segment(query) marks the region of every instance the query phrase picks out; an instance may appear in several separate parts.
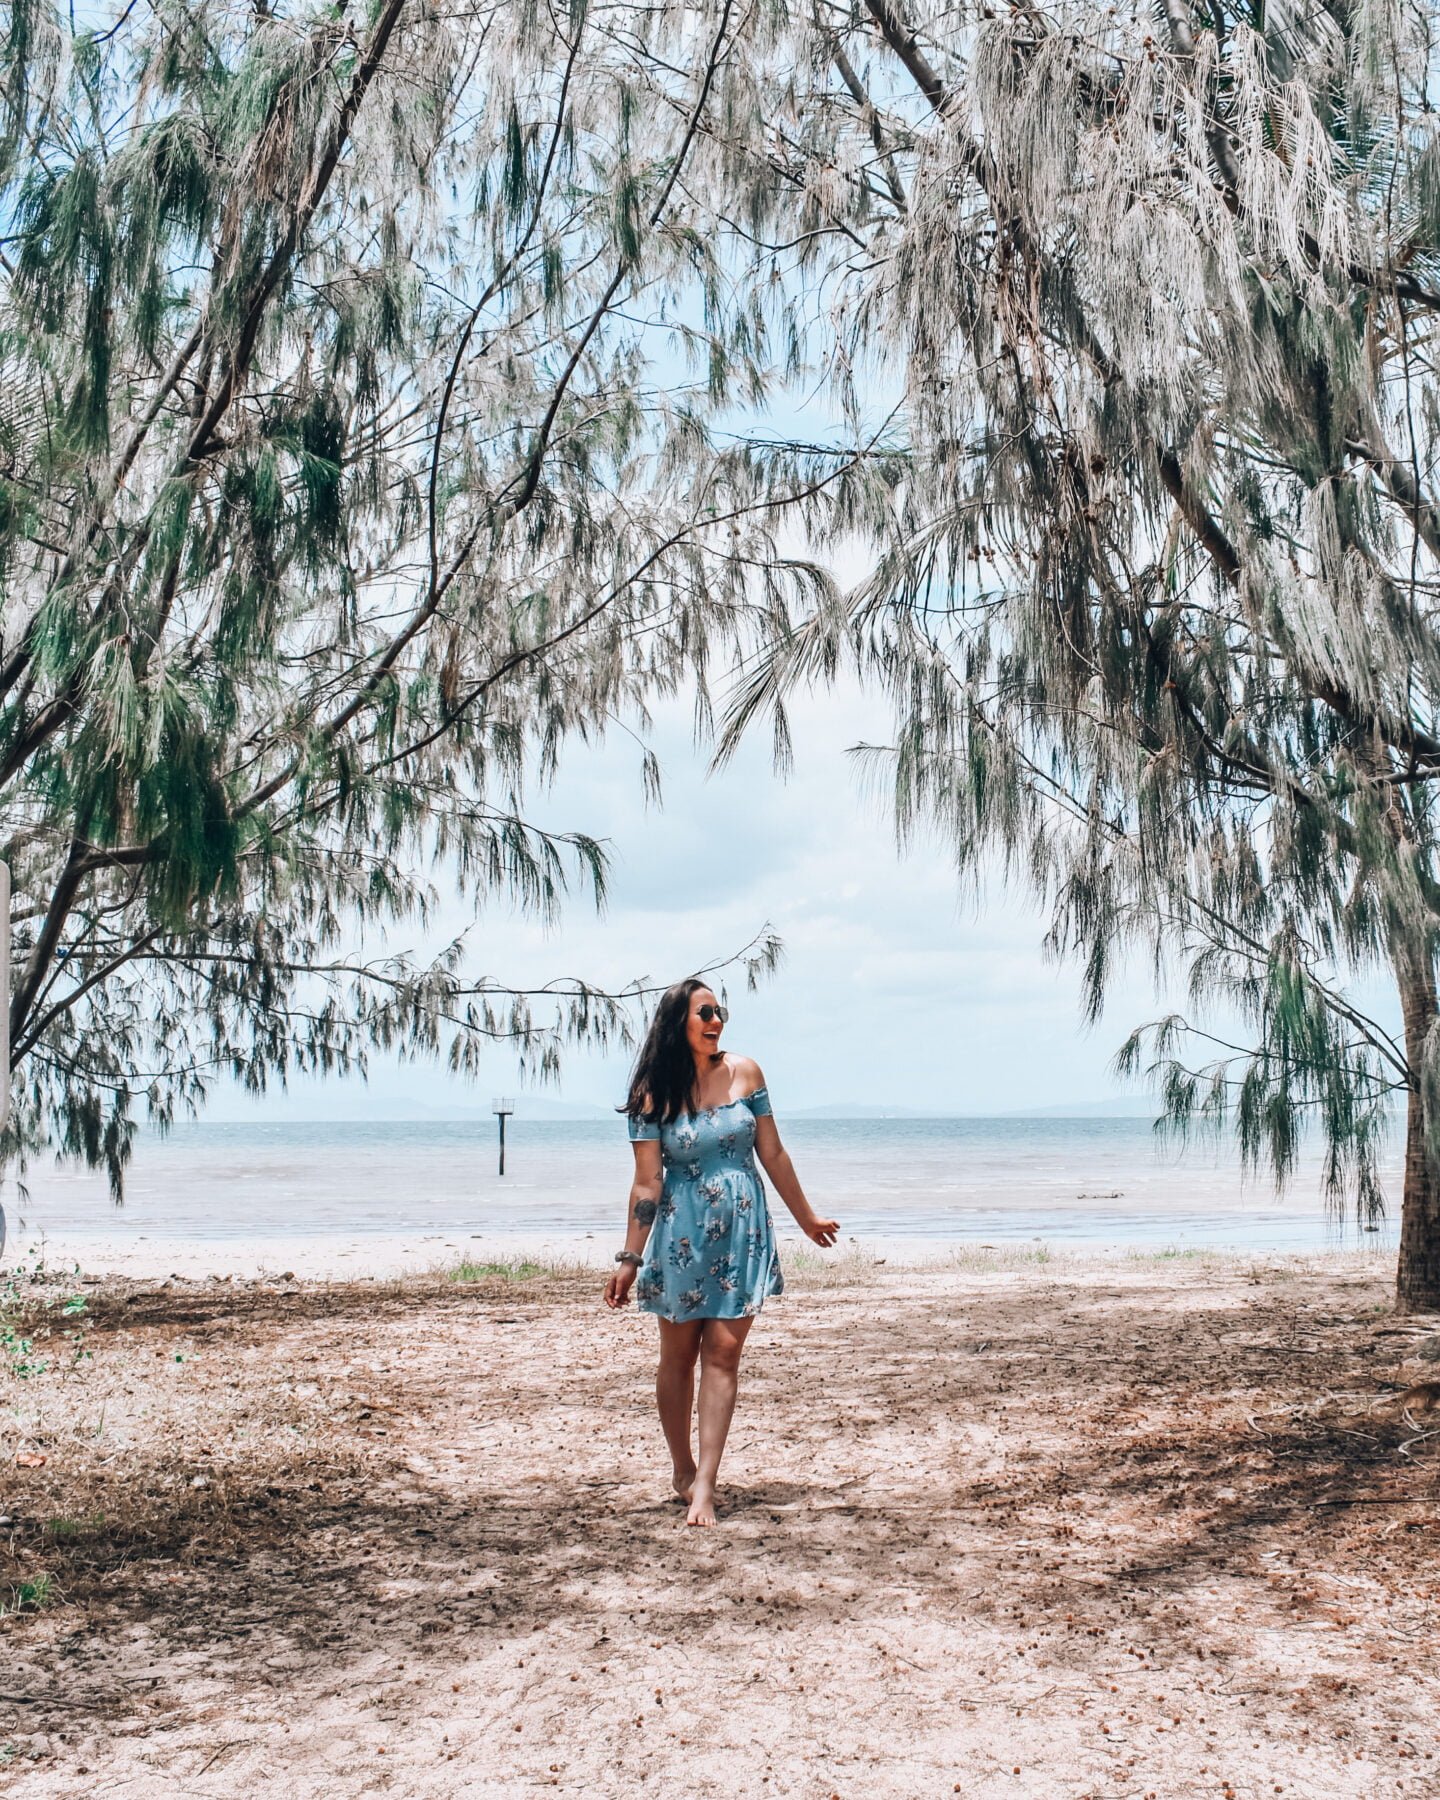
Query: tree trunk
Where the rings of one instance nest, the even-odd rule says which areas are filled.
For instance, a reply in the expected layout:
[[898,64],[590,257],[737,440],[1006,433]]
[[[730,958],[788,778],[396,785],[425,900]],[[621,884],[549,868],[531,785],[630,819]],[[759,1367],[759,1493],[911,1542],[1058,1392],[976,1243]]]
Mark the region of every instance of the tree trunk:
[[1403,950],[1395,957],[1405,1031],[1406,1058],[1412,1075],[1408,1101],[1401,1230],[1395,1299],[1399,1312],[1440,1311],[1440,1171],[1433,1163],[1426,1144],[1425,1098],[1420,1078],[1426,1037],[1437,1016],[1436,984],[1429,957],[1412,956]]

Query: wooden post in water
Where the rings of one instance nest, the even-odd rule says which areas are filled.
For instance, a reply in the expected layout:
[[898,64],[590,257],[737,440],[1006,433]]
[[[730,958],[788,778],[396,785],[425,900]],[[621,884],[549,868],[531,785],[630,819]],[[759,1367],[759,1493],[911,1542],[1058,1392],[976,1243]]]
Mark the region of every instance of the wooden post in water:
[[503,1177],[505,1173],[506,1118],[516,1110],[514,1098],[500,1097],[492,1099],[492,1110],[497,1114],[499,1129],[499,1175]]

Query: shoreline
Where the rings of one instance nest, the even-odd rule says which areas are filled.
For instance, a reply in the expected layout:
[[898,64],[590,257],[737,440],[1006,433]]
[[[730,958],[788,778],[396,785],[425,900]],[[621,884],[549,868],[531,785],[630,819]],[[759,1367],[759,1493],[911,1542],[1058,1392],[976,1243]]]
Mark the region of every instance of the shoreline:
[[[71,1271],[92,1282],[116,1279],[144,1280],[383,1281],[447,1273],[463,1262],[490,1271],[520,1265],[558,1273],[607,1273],[612,1265],[612,1239],[597,1233],[432,1232],[262,1233],[253,1237],[99,1233],[31,1229],[11,1232],[0,1260],[0,1272],[38,1264],[58,1278]],[[823,1281],[866,1268],[933,1273],[1050,1265],[1068,1273],[1136,1264],[1240,1264],[1275,1267],[1317,1263],[1335,1271],[1351,1265],[1385,1279],[1397,1254],[1393,1242],[1356,1243],[1353,1237],[1308,1249],[1167,1242],[1158,1235],[1153,1244],[1068,1242],[1045,1239],[851,1235],[828,1251],[781,1227],[778,1234],[782,1269],[803,1279],[812,1275]]]

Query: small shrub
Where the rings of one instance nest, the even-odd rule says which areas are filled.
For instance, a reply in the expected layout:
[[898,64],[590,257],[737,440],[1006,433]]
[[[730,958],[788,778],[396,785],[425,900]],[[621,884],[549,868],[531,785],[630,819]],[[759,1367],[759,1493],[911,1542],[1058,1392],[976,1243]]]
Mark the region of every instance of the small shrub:
[[545,1265],[532,1261],[478,1262],[466,1257],[448,1270],[449,1279],[458,1282],[468,1282],[492,1279],[515,1281],[531,1280],[546,1273]]
[[46,1522],[43,1529],[47,1535],[54,1539],[61,1540],[75,1539],[102,1528],[106,1522],[104,1513],[88,1518],[56,1518]]
[[25,1259],[0,1276],[0,1364],[16,1379],[26,1379],[46,1373],[51,1366],[50,1358],[36,1353],[34,1335],[21,1327],[21,1321],[38,1314],[41,1318],[54,1313],[73,1324],[60,1334],[71,1346],[70,1365],[89,1359],[91,1354],[84,1346],[84,1333],[89,1324],[87,1299],[82,1293],[71,1293],[58,1297],[37,1299],[24,1290],[80,1275],[78,1264],[58,1274],[45,1266],[42,1247],[36,1246],[29,1251]]
[[7,1603],[0,1603],[0,1617],[28,1610],[39,1611],[58,1597],[55,1583],[50,1575],[43,1572],[28,1580],[11,1586],[11,1600]]

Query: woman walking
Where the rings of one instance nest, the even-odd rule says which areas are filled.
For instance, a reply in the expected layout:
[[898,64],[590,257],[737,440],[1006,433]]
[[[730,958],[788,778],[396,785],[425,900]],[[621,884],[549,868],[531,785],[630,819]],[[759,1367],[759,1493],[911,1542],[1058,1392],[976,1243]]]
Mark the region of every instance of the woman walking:
[[[674,984],[662,997],[635,1066],[625,1107],[635,1158],[626,1240],[603,1297],[612,1309],[627,1305],[633,1287],[638,1305],[659,1318],[660,1352],[655,1397],[671,1456],[675,1491],[688,1503],[688,1524],[713,1527],[718,1470],[735,1404],[738,1367],[746,1336],[767,1295],[783,1292],[783,1279],[756,1155],[805,1235],[823,1247],[836,1243],[838,1223],[818,1217],[806,1199],[775,1125],[761,1070],[753,1060],[721,1052],[718,1041],[729,1014],[699,977]],[[698,1460],[692,1452],[691,1423],[697,1358],[700,1363]]]

